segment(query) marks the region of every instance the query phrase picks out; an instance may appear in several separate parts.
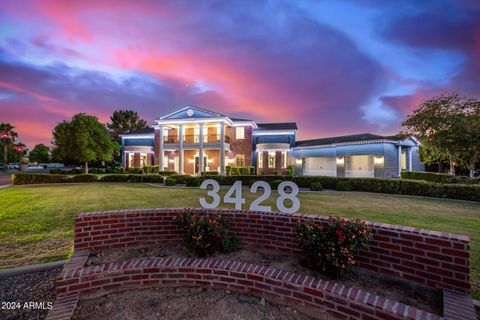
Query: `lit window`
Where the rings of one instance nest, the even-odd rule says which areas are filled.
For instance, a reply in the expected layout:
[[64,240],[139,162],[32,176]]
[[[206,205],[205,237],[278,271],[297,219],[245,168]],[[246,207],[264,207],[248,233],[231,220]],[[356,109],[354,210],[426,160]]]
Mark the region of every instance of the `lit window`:
[[406,170],[407,168],[407,157],[406,152],[402,152],[401,155],[401,168],[402,170]]
[[129,163],[128,167],[130,168],[133,168],[134,166],[134,153],[128,153],[128,165]]
[[140,167],[148,166],[147,165],[147,155],[146,153],[142,153],[140,157]]
[[268,167],[271,168],[275,168],[275,152],[273,151],[269,151],[268,154]]
[[258,166],[259,168],[263,168],[263,151],[259,151],[261,152],[258,152]]
[[282,151],[281,156],[281,168],[286,168],[287,166],[287,153],[286,151]]
[[242,126],[238,127],[236,127],[236,139],[244,139],[245,137],[245,128]]
[[245,166],[245,155],[243,154],[237,154],[236,157],[236,166]]

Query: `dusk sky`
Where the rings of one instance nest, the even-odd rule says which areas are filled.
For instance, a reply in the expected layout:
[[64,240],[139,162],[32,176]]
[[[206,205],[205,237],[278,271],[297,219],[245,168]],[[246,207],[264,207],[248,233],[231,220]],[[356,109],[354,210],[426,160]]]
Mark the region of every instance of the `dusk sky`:
[[0,122],[9,122],[16,127],[22,141],[30,147],[37,143],[50,144],[51,131],[56,124],[80,112],[97,115],[102,122],[107,122],[112,112],[119,109],[134,109],[150,123],[156,118],[186,105],[194,105],[232,116],[254,119],[258,122],[297,122],[299,139],[368,132],[382,134],[397,133],[406,114],[425,99],[449,90],[480,99],[480,0],[414,0],[392,1],[377,0],[289,1],[90,1],[16,1],[2,0],[0,4]]

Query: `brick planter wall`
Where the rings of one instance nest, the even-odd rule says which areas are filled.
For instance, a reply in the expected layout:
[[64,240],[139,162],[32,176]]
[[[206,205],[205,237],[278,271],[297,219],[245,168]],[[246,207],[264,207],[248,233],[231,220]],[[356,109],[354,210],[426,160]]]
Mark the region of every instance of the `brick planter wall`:
[[[370,243],[369,248],[358,255],[359,267],[435,288],[446,288],[465,293],[469,291],[469,237],[407,227],[376,223],[368,223],[374,228],[374,240]],[[75,218],[75,251],[82,250],[100,251],[107,248],[160,243],[177,243],[182,240],[179,230],[173,223],[173,217],[186,209],[159,209],[124,210],[104,212],[82,213]],[[187,209],[193,211],[225,214],[232,216],[234,234],[240,239],[242,247],[246,248],[274,250],[296,255],[301,254],[293,236],[297,221],[311,219],[326,225],[327,217],[317,215],[291,214],[223,210]]]
[[[123,290],[153,287],[209,287],[217,289],[227,289],[237,292],[250,293],[276,303],[287,305],[318,318],[323,318],[326,313],[336,319],[427,319],[431,320],[440,319],[438,315],[431,314],[413,307],[372,294],[356,288],[350,288],[335,282],[320,280],[309,276],[288,272],[273,268],[246,263],[223,260],[180,258],[149,258],[147,259],[138,259],[82,268],[74,268],[62,273],[57,281],[57,293],[61,296],[71,296],[82,295],[97,296]],[[65,312],[66,316],[64,319],[68,319],[72,312]]]

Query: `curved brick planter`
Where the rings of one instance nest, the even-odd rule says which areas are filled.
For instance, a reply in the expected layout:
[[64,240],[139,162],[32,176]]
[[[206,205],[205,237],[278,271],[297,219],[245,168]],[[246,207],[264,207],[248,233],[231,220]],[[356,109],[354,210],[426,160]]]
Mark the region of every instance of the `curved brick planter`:
[[[84,267],[90,252],[109,248],[136,245],[178,243],[181,239],[180,231],[173,223],[173,216],[186,209],[143,209],[78,214],[75,220],[75,254],[66,265],[57,282],[58,299],[47,319],[70,319],[80,295],[101,295],[120,290],[158,286],[202,286],[250,293],[278,303],[289,305],[311,315],[318,317],[327,313],[335,319],[439,319],[440,317],[401,303],[377,296],[356,288],[349,288],[337,283],[275,269],[239,262],[204,259],[171,258],[130,260],[96,266]],[[431,287],[444,289],[444,319],[475,319],[471,300],[467,293],[469,289],[469,241],[468,237],[393,225],[370,223],[374,230],[374,239],[368,249],[358,255],[361,268]],[[328,217],[313,215],[250,212],[246,211],[189,209],[193,211],[228,214],[232,216],[233,230],[244,248],[266,249],[285,252],[296,255],[300,253],[293,237],[294,229],[298,220],[312,219],[324,225]]]

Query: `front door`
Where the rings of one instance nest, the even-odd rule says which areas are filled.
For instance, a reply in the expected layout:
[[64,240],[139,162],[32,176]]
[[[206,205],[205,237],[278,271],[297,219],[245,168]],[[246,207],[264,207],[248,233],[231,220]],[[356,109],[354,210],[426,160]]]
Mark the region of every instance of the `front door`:
[[[196,156],[195,159],[195,174],[198,174],[199,172],[200,165],[199,162],[199,156]],[[207,163],[207,158],[205,155],[203,163],[203,170],[201,171],[205,172],[206,171]]]

